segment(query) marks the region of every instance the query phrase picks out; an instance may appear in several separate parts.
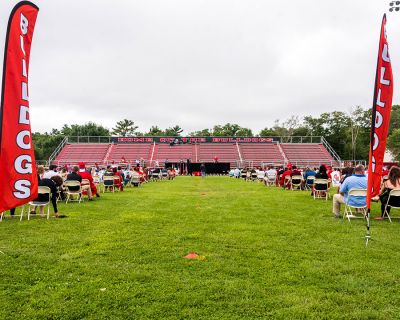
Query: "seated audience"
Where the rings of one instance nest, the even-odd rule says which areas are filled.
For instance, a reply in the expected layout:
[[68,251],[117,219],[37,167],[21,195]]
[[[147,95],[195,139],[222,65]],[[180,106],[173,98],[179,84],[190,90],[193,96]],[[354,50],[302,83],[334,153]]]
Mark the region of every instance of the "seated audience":
[[[286,188],[290,186],[290,182],[288,183],[289,182],[285,182],[286,177],[290,177],[292,172],[292,167],[291,165],[281,174],[279,183],[281,187]],[[286,183],[286,185],[284,184]]]
[[[339,194],[335,194],[333,198],[333,213],[337,219],[340,217],[340,204],[346,203],[348,199],[348,194],[351,189],[367,189],[367,179],[365,175],[364,165],[357,165],[355,169],[355,174],[347,178],[340,187]],[[356,197],[351,197],[349,200],[349,205],[362,206],[366,204],[366,196],[358,196]]]
[[[38,196],[34,201],[37,202],[47,202],[51,200],[54,211],[56,217],[59,217],[59,214],[57,206],[57,188],[55,183],[51,179],[47,178],[41,178],[44,174],[44,167],[42,166],[38,166],[37,170],[38,176],[38,185],[41,186],[45,186],[50,188],[51,195],[51,199],[50,200],[48,195],[40,194]],[[40,206],[40,214],[43,218],[44,216],[44,206]],[[31,214],[35,214],[36,212],[36,206],[32,212],[31,210]]]
[[[67,181],[77,181],[81,183],[82,183],[82,177],[79,173],[79,168],[78,166],[74,166],[71,173],[67,175]],[[82,185],[81,188],[82,191],[87,193],[90,201],[91,199],[92,201],[92,193],[91,191],[90,184],[88,185]],[[79,190],[79,187],[73,187],[69,187],[71,191],[75,191]]]
[[115,187],[119,189],[121,191],[123,191],[123,178],[120,173],[115,166],[112,170],[113,171],[114,179],[114,183]]
[[87,171],[86,172],[86,167],[84,162],[80,162],[79,165],[79,172],[78,174],[83,178],[81,179],[85,179],[89,180],[89,184],[91,192],[91,195],[89,195],[89,199],[91,199],[92,196],[95,196],[100,197],[99,193],[97,192],[97,188],[94,182],[92,175]]
[[57,166],[53,164],[51,165],[50,165],[48,170],[44,172],[43,177],[44,178],[51,179],[53,176],[58,175],[57,170]]
[[[376,198],[372,199],[375,200],[379,199],[381,202],[381,216],[374,219],[381,220],[385,218],[385,208],[388,202],[389,196],[390,191],[396,189],[400,189],[400,167],[392,166],[388,174],[388,179],[383,182],[382,187],[380,191],[380,195]],[[397,197],[395,198],[391,198],[389,204],[393,205],[400,208],[400,204]],[[387,207],[387,212],[390,213],[390,206]]]

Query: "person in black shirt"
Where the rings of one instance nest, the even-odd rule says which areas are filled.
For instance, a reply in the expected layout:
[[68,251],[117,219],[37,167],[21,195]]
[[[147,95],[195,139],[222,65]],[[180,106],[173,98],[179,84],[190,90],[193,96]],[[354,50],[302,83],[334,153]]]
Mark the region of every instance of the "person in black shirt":
[[67,179],[65,180],[73,181],[77,181],[82,182],[82,177],[78,174],[79,170],[79,168],[78,166],[74,166],[71,173],[67,175]]
[[[79,181],[80,183],[82,182],[82,178],[80,174],[79,176],[79,168],[78,166],[74,166],[71,173],[67,175],[67,177],[66,181]],[[70,185],[69,190],[74,191],[78,191],[80,187],[80,186],[71,186]]]
[[[38,173],[38,185],[41,186],[45,186],[50,188],[51,195],[51,199],[49,199],[49,195],[47,194],[39,194],[37,198],[33,201],[36,202],[47,202],[51,200],[53,206],[54,212],[56,217],[60,217],[59,216],[57,205],[57,189],[56,185],[53,180],[46,178],[39,178],[43,175],[44,171],[44,170],[43,166],[39,166],[37,171]],[[40,212],[41,216],[44,216],[44,206],[40,206]],[[32,213],[30,214],[35,214],[36,212],[36,206]]]

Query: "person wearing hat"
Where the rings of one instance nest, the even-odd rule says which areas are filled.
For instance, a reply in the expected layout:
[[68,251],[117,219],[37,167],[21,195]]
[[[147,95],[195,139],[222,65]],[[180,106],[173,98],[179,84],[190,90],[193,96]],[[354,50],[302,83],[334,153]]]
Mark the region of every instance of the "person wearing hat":
[[[78,166],[74,166],[72,169],[72,171],[69,175],[68,173],[67,180],[70,181],[79,181],[81,184],[82,180],[82,176],[79,174],[79,170],[80,170]],[[83,185],[82,184],[81,189],[83,192],[87,192],[90,201],[91,199],[92,201],[92,193],[90,187],[90,185]],[[74,187],[69,187],[70,189],[76,191]],[[76,188],[79,189],[79,186]]]
[[88,193],[89,197],[89,199],[93,196],[95,196],[100,197],[97,191],[97,188],[95,184],[94,183],[92,175],[87,171],[86,170],[86,166],[84,162],[80,162],[79,165],[79,175],[80,175],[82,179],[86,179],[89,180],[90,191],[91,194]]

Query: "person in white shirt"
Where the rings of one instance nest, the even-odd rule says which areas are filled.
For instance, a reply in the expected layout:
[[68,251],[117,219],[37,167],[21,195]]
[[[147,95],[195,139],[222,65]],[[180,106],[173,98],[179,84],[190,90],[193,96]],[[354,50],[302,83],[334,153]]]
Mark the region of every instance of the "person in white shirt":
[[50,165],[48,170],[44,173],[42,178],[51,179],[53,176],[58,175],[57,170],[57,166],[55,165]]

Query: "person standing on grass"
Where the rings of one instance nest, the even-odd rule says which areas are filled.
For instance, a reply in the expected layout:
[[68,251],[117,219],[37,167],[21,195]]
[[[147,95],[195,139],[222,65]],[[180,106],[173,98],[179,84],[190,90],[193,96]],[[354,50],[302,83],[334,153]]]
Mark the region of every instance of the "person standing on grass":
[[[365,175],[365,169],[363,165],[357,165],[355,169],[355,173],[344,181],[340,188],[339,193],[333,196],[333,213],[337,219],[340,217],[340,205],[346,203],[348,199],[348,194],[351,189],[367,189],[367,179]],[[348,204],[353,206],[357,206],[361,207],[366,205],[366,198],[367,197],[363,196],[350,197]]]
[[200,166],[201,176],[204,178],[206,175],[206,168],[204,163],[203,162]]

